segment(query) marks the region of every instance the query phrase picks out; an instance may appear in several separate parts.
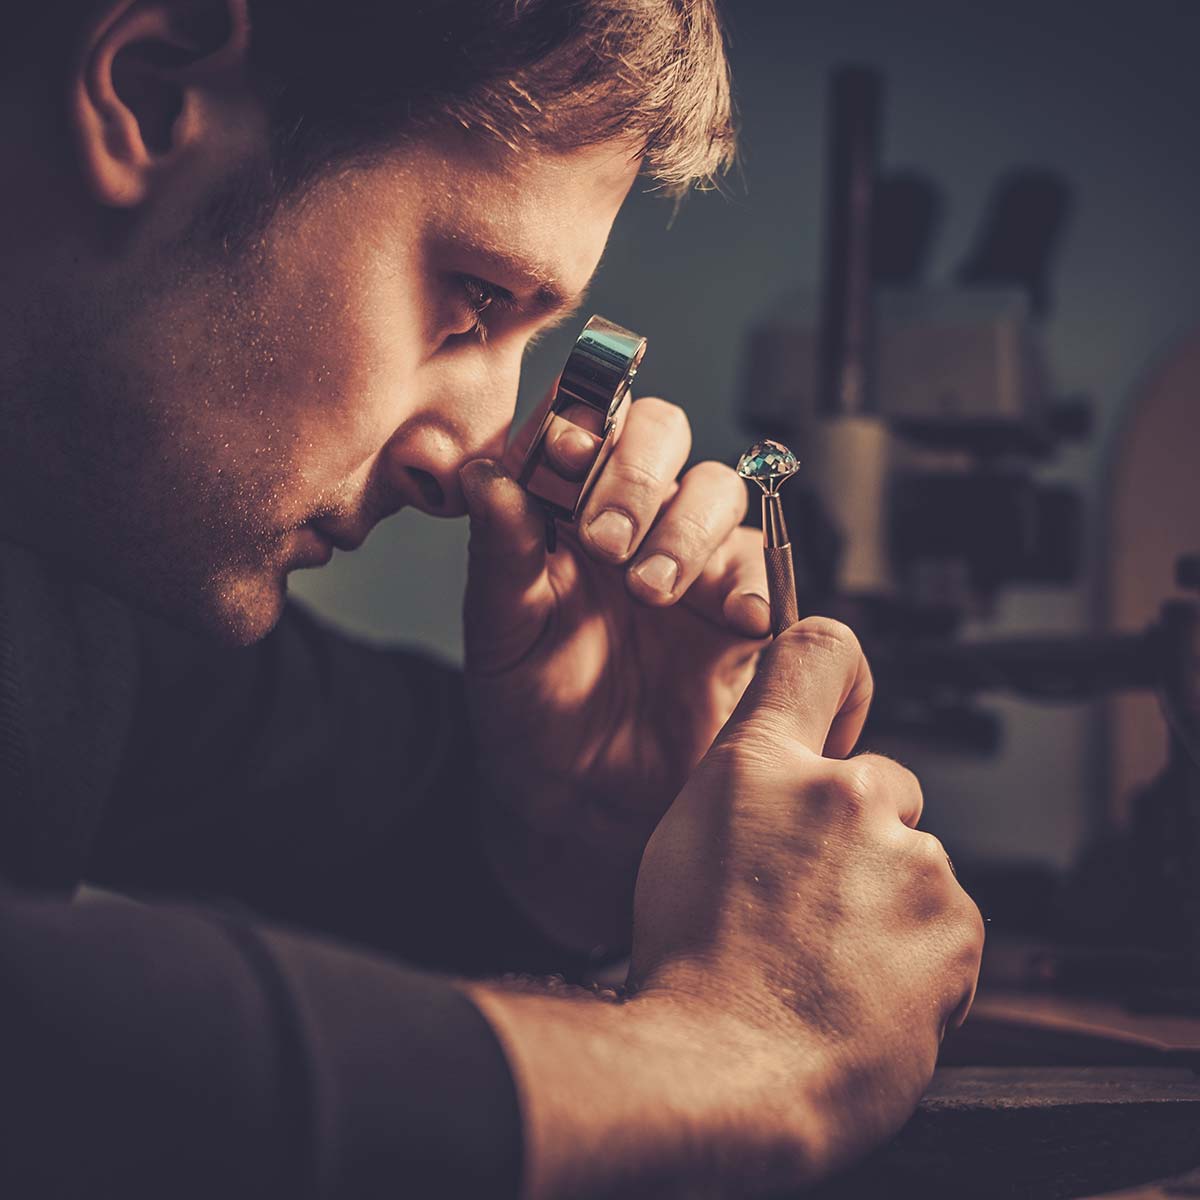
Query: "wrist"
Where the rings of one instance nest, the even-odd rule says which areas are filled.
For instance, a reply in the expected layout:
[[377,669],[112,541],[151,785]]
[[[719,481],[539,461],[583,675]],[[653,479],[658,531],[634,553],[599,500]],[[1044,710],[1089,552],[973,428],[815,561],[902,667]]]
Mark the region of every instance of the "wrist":
[[649,1019],[670,1021],[680,1042],[697,1052],[697,1080],[703,1071],[704,1087],[697,1087],[696,1125],[718,1156],[709,1169],[732,1181],[732,1189],[715,1194],[743,1196],[774,1195],[809,1186],[827,1175],[839,1160],[838,1114],[847,1111],[835,1101],[839,1074],[836,1051],[820,1033],[805,1025],[759,977],[758,967],[747,963],[744,971],[698,961],[678,962],[629,987],[628,1009],[640,1005]]
[[708,1001],[697,1003],[691,992],[657,986],[616,1004],[578,989],[540,993],[499,984],[472,988],[474,1001],[494,1027],[509,1058],[521,1100],[526,1146],[525,1200],[556,1200],[568,1197],[638,1196],[703,1198],[767,1196],[808,1183],[820,1175],[819,1124],[809,1096],[807,1071],[780,1067],[791,1049]]
[[787,971],[773,956],[725,953],[716,957],[680,956],[641,972],[636,948],[627,986],[630,995],[665,998],[699,1027],[720,1029],[725,1053],[721,1071],[713,1071],[732,1114],[752,1122],[734,1141],[752,1161],[777,1161],[780,1169],[795,1171],[790,1189],[819,1181],[895,1134],[916,1105],[933,1072],[936,1047],[930,1052],[916,1026],[882,1037],[866,1012],[826,1010],[823,1020],[813,1014],[811,993],[779,986]]

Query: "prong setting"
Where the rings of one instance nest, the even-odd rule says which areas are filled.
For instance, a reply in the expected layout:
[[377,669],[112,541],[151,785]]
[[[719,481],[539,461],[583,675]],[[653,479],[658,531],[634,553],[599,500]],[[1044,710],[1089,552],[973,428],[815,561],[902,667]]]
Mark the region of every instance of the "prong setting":
[[739,459],[736,470],[742,478],[755,481],[766,496],[776,494],[783,482],[798,471],[799,463],[793,452],[780,442],[767,439],[751,446]]

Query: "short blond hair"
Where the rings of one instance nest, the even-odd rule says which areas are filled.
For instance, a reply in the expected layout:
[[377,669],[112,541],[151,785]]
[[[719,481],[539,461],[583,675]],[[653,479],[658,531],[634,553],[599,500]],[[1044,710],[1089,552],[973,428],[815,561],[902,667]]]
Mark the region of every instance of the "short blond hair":
[[295,167],[384,142],[397,133],[449,121],[491,136],[516,149],[529,145],[570,148],[622,137],[635,143],[647,175],[672,194],[712,182],[733,160],[735,136],[730,80],[721,23],[712,0],[337,0],[252,0],[252,56],[270,86],[282,161]]

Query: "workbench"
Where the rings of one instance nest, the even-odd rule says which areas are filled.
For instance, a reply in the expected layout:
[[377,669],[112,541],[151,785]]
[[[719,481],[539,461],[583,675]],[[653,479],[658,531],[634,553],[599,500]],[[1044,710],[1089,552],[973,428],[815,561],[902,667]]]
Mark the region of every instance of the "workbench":
[[944,1048],[943,1061],[916,1113],[890,1145],[818,1192],[823,1200],[1075,1200],[1116,1193],[1114,1200],[1175,1200],[1200,1196],[1200,1018],[1132,1014],[1113,1001],[983,990],[968,1024]]

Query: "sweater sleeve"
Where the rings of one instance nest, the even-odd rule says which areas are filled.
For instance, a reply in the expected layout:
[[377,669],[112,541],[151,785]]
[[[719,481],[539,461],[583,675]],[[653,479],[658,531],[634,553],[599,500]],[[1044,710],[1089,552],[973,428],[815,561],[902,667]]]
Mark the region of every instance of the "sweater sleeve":
[[460,672],[413,651],[365,645],[336,633],[293,604],[267,640],[243,650],[217,651],[153,622],[142,625],[139,699],[125,757],[87,869],[88,879],[122,891],[239,902],[253,912],[391,952],[416,965],[475,976],[510,972],[581,974],[587,962],[547,940],[515,907],[496,883],[479,844],[477,810],[489,799],[475,762]]
[[515,1197],[520,1173],[520,1131],[515,1092],[504,1057],[488,1025],[462,992],[444,980],[312,939],[202,912],[108,900],[75,905],[5,892],[0,897],[0,1104],[4,1117],[4,1150],[0,1157],[0,1195],[31,1197],[208,1198],[362,1200],[403,1196]]

